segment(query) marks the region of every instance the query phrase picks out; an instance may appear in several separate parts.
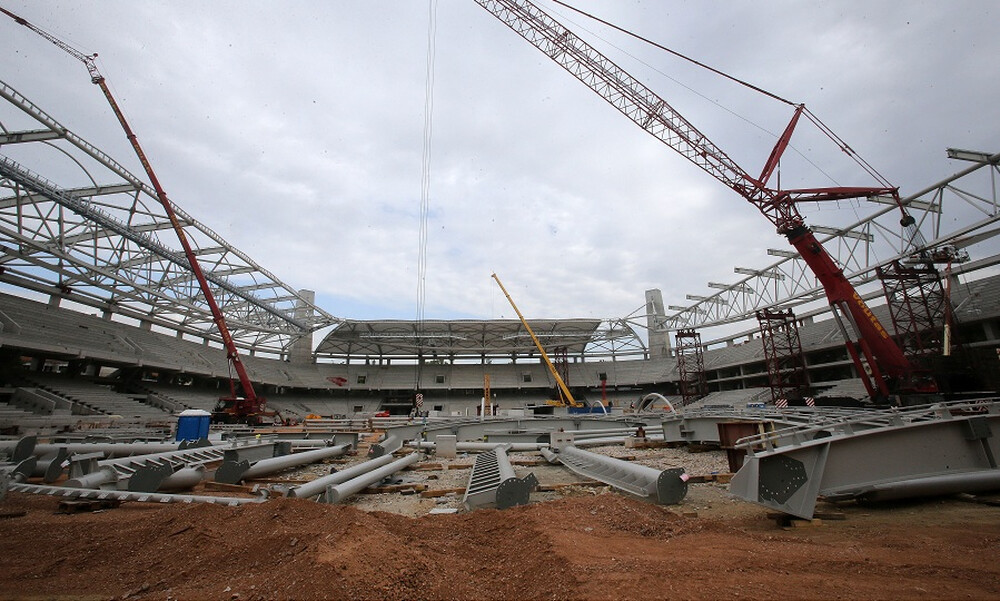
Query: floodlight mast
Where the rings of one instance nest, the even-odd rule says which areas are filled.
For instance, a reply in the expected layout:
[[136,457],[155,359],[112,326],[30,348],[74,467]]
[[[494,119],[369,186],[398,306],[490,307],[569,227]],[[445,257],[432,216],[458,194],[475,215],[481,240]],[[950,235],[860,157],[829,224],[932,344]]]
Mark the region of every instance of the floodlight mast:
[[241,390],[237,391],[231,376],[230,378],[230,398],[221,399],[218,414],[242,421],[255,421],[265,408],[265,400],[256,394],[221,310],[216,301],[190,243],[166,193],[162,187],[149,161],[95,62],[97,54],[89,55],[83,53],[6,9],[0,7],[0,11],[55,45],[74,58],[84,63],[91,76],[91,81],[100,88],[117,118],[146,173],[167,216],[181,244],[186,258],[204,296],[227,353],[230,368],[237,373]]
[[474,0],[481,6],[587,86],[643,129],[739,194],[757,208],[795,248],[820,282],[841,328],[849,354],[872,399],[885,400],[896,394],[930,394],[938,392],[933,380],[920,375],[809,228],[795,205],[799,202],[834,200],[886,195],[899,199],[897,187],[834,187],[785,190],[769,187],[768,182],[778,165],[805,106],[796,104],[792,118],[773,149],[759,177],[753,177],[660,97],[529,0]]

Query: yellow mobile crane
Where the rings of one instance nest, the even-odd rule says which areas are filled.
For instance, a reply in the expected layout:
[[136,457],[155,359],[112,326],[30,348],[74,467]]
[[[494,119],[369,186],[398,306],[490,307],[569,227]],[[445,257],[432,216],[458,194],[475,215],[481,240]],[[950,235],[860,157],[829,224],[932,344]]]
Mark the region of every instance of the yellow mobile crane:
[[549,405],[576,407],[583,407],[583,404],[575,400],[562,378],[548,356],[537,337],[521,313],[496,274],[493,272],[492,277],[496,282],[516,313],[522,324],[524,326],[558,385],[564,400],[560,401],[547,401]]

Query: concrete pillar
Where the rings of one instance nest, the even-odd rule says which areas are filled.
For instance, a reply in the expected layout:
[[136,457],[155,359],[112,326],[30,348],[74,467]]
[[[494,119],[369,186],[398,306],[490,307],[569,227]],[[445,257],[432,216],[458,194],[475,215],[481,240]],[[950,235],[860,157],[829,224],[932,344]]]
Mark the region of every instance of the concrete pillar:
[[[293,342],[289,348],[288,359],[290,363],[300,365],[312,364],[313,336],[311,331]],[[303,300],[297,302],[294,312],[295,319],[306,321],[313,317],[313,306],[315,299],[315,292],[307,289],[297,291]]]
[[657,289],[650,289],[645,292],[649,354],[651,359],[670,355],[669,333],[665,330],[661,330],[661,325],[666,319],[661,290]]

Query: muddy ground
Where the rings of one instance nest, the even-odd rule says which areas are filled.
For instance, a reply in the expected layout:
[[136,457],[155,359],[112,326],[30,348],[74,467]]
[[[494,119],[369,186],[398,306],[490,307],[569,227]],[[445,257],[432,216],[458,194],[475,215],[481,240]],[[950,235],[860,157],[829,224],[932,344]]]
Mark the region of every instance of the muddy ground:
[[[954,497],[869,506],[821,504],[822,520],[782,527],[764,508],[731,498],[723,482],[692,484],[682,505],[663,507],[588,483],[562,468],[529,464],[530,457],[520,457],[519,476],[532,471],[547,490],[532,494],[532,504],[505,510],[462,511],[460,495],[427,496],[396,492],[356,495],[350,505],[326,505],[304,500],[276,498],[261,504],[239,506],[128,503],[104,511],[60,513],[58,499],[9,492],[0,505],[0,599],[14,600],[67,599],[260,599],[1000,599],[1000,509],[983,498]],[[420,484],[425,492],[463,486],[472,457],[441,461],[430,457],[421,468],[399,473],[399,480]],[[655,466],[687,465],[690,474],[724,471],[724,456],[662,449],[627,453],[630,459]],[[330,470],[329,464],[283,475],[288,481],[305,480]]]

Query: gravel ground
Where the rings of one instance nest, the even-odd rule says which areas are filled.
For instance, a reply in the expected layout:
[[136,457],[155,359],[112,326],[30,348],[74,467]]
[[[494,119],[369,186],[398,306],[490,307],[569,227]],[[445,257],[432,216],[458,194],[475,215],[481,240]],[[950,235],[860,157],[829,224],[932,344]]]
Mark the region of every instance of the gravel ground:
[[[691,453],[685,448],[634,449],[618,444],[586,448],[591,452],[631,461],[660,470],[683,467],[691,476],[725,473],[729,471],[725,452],[719,450]],[[582,486],[570,486],[548,491],[536,491],[531,494],[531,502],[551,501],[569,496],[602,494],[611,487],[595,486],[579,475],[560,465],[538,464],[525,464],[545,461],[539,452],[519,452],[508,454],[517,476],[523,478],[532,472],[542,488],[577,483],[587,483]],[[467,511],[462,502],[464,492],[451,492],[439,497],[425,497],[418,494],[402,494],[396,491],[376,494],[366,493],[352,496],[346,504],[367,511],[380,511],[413,517],[448,511],[459,513]],[[397,473],[392,477],[392,483],[422,485],[429,491],[466,488],[476,453],[460,453],[456,458],[446,459],[430,454],[411,468]],[[710,507],[740,502],[728,496],[726,484],[707,483],[689,485],[689,493],[682,506],[685,511],[704,511]],[[368,460],[363,448],[353,455],[287,472],[271,479],[292,482],[308,481],[329,474],[332,467],[341,470]]]
[[[489,600],[526,599],[615,600],[686,599],[1000,599],[1000,569],[993,560],[1000,536],[1000,515],[993,504],[950,499],[921,500],[877,506],[849,504],[832,508],[841,518],[781,528],[762,507],[730,497],[725,483],[689,483],[687,497],[677,506],[660,506],[592,483],[533,492],[528,506],[464,511],[460,492],[434,499],[401,492],[353,495],[345,506],[282,498],[234,507],[204,504],[126,502],[113,510],[57,512],[58,498],[9,492],[2,504],[6,519],[0,520],[0,600],[82,599],[267,601],[272,599]],[[728,470],[723,452],[690,453],[684,449],[630,449],[614,445],[591,450],[659,468],[682,467],[695,477]],[[396,476],[430,490],[464,489],[475,455],[444,460],[431,456]],[[520,477],[532,471],[543,486],[579,482],[583,479],[561,466],[519,464],[540,461],[536,453],[517,453],[510,456]],[[354,455],[281,475],[288,486],[367,459],[363,449]],[[455,510],[453,515],[427,515],[437,508]]]

